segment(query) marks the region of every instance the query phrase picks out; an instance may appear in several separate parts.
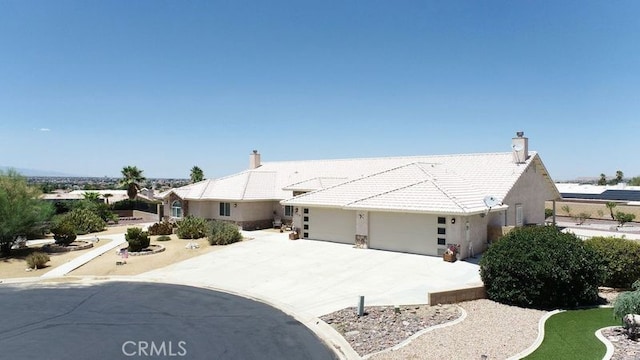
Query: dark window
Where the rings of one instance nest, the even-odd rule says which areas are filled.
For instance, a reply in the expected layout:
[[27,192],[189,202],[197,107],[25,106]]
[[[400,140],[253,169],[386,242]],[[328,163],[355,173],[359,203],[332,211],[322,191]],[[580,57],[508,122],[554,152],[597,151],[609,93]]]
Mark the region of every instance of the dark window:
[[304,224],[303,228],[305,229],[303,230],[308,230],[309,229],[309,225],[308,224]]
[[446,245],[446,239],[444,238],[437,238],[437,244],[440,245]]
[[292,206],[286,205],[284,209],[284,215],[287,216],[293,216],[294,212],[294,207]]
[[308,222],[309,221],[309,217],[308,216],[304,216],[303,221]]
[[438,234],[441,235],[445,235],[446,233],[446,229],[441,227],[439,227],[437,231]]
[[230,212],[231,204],[229,203],[220,203],[220,213],[219,211],[220,216],[230,216]]
[[446,224],[446,218],[444,217],[438,217],[437,219],[437,223],[440,224]]
[[304,232],[303,234],[303,238],[308,238],[309,236],[308,232]]
[[304,214],[308,214],[309,213],[309,209],[308,208],[304,208],[303,211]]

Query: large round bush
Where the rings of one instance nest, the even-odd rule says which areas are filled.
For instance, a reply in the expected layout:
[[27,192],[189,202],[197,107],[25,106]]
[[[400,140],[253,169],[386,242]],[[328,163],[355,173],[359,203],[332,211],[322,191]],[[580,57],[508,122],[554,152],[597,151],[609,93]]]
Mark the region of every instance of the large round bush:
[[636,241],[625,239],[609,237],[595,237],[585,241],[585,245],[594,250],[603,261],[605,266],[605,275],[603,285],[605,286],[619,288],[630,288],[634,282],[640,278],[640,244]]
[[75,231],[74,225],[67,219],[57,219],[54,224],[51,230],[54,236],[55,243],[60,245],[67,246],[73,242],[77,238]]
[[484,254],[480,262],[480,274],[483,281],[489,298],[502,303],[526,307],[547,309],[572,307],[597,303],[598,298],[598,287],[604,276],[604,268],[595,251],[587,247],[574,235],[561,232],[553,226],[516,228],[491,246]]
[[127,228],[127,233],[125,234],[125,238],[128,243],[128,251],[133,252],[138,252],[146,248],[150,245],[150,238],[148,237],[148,233],[137,227]]

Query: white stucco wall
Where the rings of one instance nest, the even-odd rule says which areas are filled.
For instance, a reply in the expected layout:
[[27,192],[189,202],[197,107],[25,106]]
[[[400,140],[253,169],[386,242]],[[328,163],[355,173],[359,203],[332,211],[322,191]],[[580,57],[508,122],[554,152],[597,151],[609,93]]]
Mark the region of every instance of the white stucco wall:
[[512,188],[503,201],[503,203],[508,205],[506,226],[516,226],[516,204],[522,204],[523,210],[523,224],[543,224],[545,219],[544,215],[545,201],[553,199],[555,195],[553,190],[554,184],[542,175],[542,168],[536,165],[536,161],[532,161],[525,171]]

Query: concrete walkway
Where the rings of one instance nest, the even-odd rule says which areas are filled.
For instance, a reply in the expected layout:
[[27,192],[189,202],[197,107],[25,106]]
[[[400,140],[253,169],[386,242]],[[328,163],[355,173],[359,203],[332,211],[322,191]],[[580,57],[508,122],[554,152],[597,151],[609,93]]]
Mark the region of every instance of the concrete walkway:
[[[61,277],[99,256],[107,252],[112,250],[126,242],[124,234],[113,234],[104,236],[112,239],[110,243],[87,252],[75,258],[64,264],[57,267],[41,276],[41,278],[50,278]],[[79,238],[76,240],[89,240],[93,239],[93,236],[83,238]]]

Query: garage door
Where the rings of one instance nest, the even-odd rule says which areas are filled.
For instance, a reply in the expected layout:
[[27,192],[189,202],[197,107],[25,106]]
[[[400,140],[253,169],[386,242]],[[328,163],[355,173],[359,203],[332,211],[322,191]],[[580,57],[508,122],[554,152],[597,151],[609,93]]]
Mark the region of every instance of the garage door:
[[350,211],[318,208],[310,208],[307,214],[303,214],[308,221],[302,223],[307,225],[308,229],[303,229],[303,233],[307,233],[309,239],[317,240],[321,240],[351,244],[355,244],[355,238],[356,216],[354,211]]
[[437,218],[433,216],[416,214],[389,213],[371,212],[369,219],[369,248],[429,255],[437,255]]

